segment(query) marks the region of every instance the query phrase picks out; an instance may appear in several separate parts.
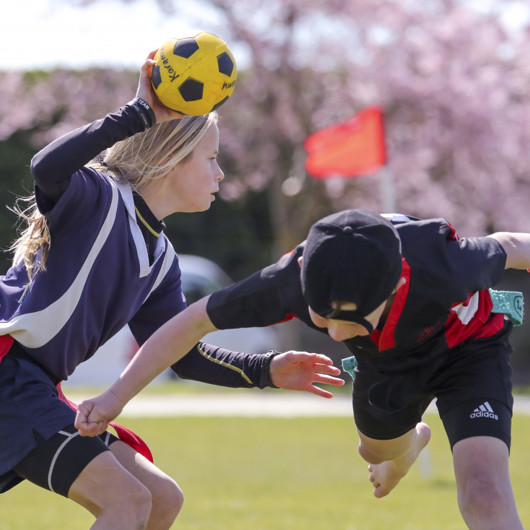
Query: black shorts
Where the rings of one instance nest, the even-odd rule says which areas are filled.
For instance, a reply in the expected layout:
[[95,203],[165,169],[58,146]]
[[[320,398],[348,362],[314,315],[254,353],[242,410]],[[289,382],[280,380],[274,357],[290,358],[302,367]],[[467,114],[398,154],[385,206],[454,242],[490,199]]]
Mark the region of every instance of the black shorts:
[[108,450],[110,445],[119,439],[108,431],[97,437],[81,437],[74,425],[70,425],[57,433],[47,440],[43,440],[33,451],[13,469],[22,479],[26,479],[37,485],[66,497],[72,484],[83,470],[97,455]]
[[82,438],[78,436],[71,436],[75,417],[75,411],[60,399],[54,381],[37,365],[27,360],[13,357],[8,354],[0,364],[0,493],[8,490],[26,478],[33,482],[63,495],[67,495],[69,487],[85,466],[99,453],[108,449],[107,445],[117,438],[109,434],[108,443],[99,438]]
[[433,399],[437,399],[436,404],[452,448],[457,441],[474,436],[491,436],[501,439],[510,447],[511,437],[511,421],[513,405],[510,358],[512,349],[508,342],[509,327],[492,338],[470,341],[445,353],[434,361],[425,365],[389,374],[360,358],[353,386],[353,407],[356,426],[367,437],[383,440],[399,437],[414,428]]

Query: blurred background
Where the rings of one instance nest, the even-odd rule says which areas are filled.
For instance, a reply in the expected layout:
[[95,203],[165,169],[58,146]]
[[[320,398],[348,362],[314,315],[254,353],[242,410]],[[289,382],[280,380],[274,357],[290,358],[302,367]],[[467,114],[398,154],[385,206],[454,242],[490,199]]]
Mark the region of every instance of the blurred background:
[[[479,236],[494,231],[530,231],[530,90],[530,11],[527,2],[504,0],[185,0],[27,0],[3,4],[0,38],[0,192],[6,207],[33,188],[28,163],[36,151],[58,136],[118,108],[134,96],[139,68],[148,52],[172,36],[189,34],[198,29],[216,33],[228,42],[238,62],[239,76],[233,97],[220,110],[221,147],[220,162],[226,174],[219,197],[207,213],[175,215],[167,219],[167,233],[178,253],[206,258],[222,270],[223,281],[237,280],[272,262],[303,240],[311,223],[324,215],[343,208],[368,208],[383,212],[388,209],[421,217],[445,217],[462,236]],[[306,171],[304,141],[311,133],[346,120],[371,105],[384,109],[386,161],[383,169],[353,178],[311,178]],[[271,330],[247,332],[239,349],[305,349],[344,357],[346,349],[303,327],[291,322]],[[530,385],[530,329],[528,325],[515,329],[514,380],[519,385]],[[0,248],[7,249],[14,236],[15,215],[6,208],[0,209]],[[524,291],[530,304],[530,278],[526,272],[509,272],[500,288]],[[0,255],[2,271],[8,268],[11,257],[7,251]],[[220,345],[228,346],[232,337],[216,337]],[[217,275],[206,267],[205,284]]]

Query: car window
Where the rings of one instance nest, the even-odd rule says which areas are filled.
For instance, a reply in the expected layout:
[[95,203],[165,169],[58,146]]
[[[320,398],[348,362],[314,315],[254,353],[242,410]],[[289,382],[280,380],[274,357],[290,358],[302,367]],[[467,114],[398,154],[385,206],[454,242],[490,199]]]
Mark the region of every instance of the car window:
[[182,288],[186,297],[188,304],[191,304],[203,297],[214,292],[222,287],[220,284],[205,276],[192,273],[188,271],[182,271],[181,282],[182,280]]

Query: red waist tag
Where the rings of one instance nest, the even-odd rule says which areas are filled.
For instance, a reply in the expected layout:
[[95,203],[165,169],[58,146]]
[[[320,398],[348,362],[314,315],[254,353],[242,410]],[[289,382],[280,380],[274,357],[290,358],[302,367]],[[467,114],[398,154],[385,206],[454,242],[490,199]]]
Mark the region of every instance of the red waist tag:
[[4,335],[0,336],[0,363],[2,360],[9,351],[14,341],[13,337],[10,335]]

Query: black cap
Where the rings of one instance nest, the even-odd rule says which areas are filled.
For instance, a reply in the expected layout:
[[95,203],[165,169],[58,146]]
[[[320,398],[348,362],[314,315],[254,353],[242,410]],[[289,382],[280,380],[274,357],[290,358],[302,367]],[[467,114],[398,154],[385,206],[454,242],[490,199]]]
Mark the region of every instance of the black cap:
[[[318,221],[311,228],[304,246],[301,278],[303,295],[310,308],[318,314],[326,318],[337,318],[366,324],[365,318],[390,297],[400,278],[402,270],[401,245],[399,235],[390,221],[378,214],[368,210],[357,209],[342,211],[328,216]],[[335,311],[331,303],[337,300],[354,303],[358,306],[355,311]]]

